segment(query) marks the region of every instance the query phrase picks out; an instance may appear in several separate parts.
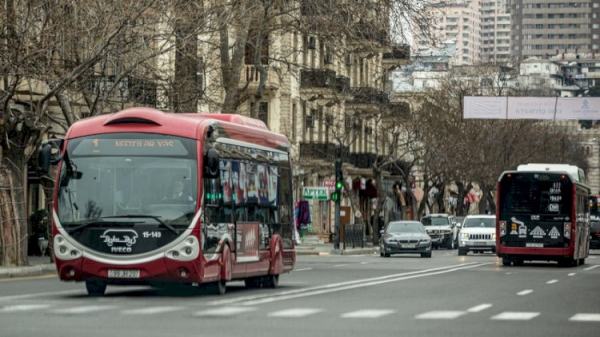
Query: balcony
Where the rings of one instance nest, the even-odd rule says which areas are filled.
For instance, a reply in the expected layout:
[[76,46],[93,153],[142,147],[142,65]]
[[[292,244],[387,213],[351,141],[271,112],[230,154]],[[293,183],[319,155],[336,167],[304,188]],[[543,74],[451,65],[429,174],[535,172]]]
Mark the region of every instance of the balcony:
[[391,51],[383,53],[383,58],[384,60],[393,59],[399,59],[406,60],[410,59],[410,47],[407,45],[398,45],[392,47]]
[[347,161],[353,165],[358,168],[367,168],[365,169],[371,168],[376,161],[378,157],[377,154],[373,153],[351,153],[347,159]]
[[351,89],[351,93],[353,97],[351,100],[351,103],[358,104],[389,104],[389,98],[388,94],[381,90],[376,88],[370,87],[356,87]]
[[384,45],[388,44],[388,33],[386,29],[382,28],[376,23],[370,23],[360,22],[355,25],[355,35],[360,38],[378,43]]
[[337,84],[336,75],[335,71],[326,69],[313,69],[309,70],[302,70],[301,73],[300,85],[302,89],[311,88],[328,88],[335,89]]
[[[336,158],[338,154],[338,145],[333,143],[325,142],[327,143],[300,142],[300,151],[299,151],[301,160],[306,160],[310,159],[330,161],[333,162]],[[343,159],[348,157],[348,148],[343,146],[342,145],[341,155]]]
[[[242,72],[240,78],[240,87],[246,87],[246,84],[248,89],[257,89],[261,81],[261,71],[254,65],[246,65],[242,67]],[[265,89],[270,90],[278,89],[280,84],[279,81],[279,76],[275,68],[267,65],[263,65],[264,69],[266,73],[266,78],[264,81]]]

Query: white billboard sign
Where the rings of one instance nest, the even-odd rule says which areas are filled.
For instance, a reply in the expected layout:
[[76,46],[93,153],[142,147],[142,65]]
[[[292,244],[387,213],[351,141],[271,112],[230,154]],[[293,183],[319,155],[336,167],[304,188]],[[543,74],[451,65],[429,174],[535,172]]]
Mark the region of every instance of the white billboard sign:
[[600,97],[584,97],[572,98],[550,97],[506,97],[484,96],[464,96],[464,108],[463,115],[465,119],[523,119],[546,120],[600,120]]

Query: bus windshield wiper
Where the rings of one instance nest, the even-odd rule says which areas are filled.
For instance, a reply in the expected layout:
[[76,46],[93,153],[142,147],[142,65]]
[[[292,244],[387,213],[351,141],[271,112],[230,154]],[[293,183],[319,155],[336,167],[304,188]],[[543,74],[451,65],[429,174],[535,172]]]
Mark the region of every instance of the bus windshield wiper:
[[104,218],[138,218],[142,219],[146,218],[148,219],[152,219],[159,223],[159,225],[168,229],[174,233],[174,234],[179,235],[179,231],[169,224],[166,223],[159,218],[161,217],[151,215],[133,214],[130,214],[126,215],[118,215],[106,217]]
[[[115,216],[107,216],[103,217],[100,217],[86,220],[79,223],[65,223],[66,230],[71,233],[78,231],[88,226],[93,225],[101,224],[112,225],[120,225],[123,223],[116,221],[104,221],[104,219],[111,218],[115,218]],[[129,222],[125,225],[135,224],[140,222]],[[66,227],[71,225],[77,225],[74,227]]]

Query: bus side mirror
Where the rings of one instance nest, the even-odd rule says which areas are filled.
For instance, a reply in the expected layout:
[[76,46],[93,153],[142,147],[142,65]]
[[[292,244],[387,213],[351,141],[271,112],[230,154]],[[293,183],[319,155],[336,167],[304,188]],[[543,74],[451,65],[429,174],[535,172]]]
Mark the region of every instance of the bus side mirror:
[[219,177],[219,157],[218,153],[214,148],[210,148],[205,155],[204,160],[204,177],[207,178],[214,179]]
[[51,139],[41,145],[41,147],[38,153],[38,166],[43,173],[48,173],[51,165],[56,165],[61,159],[60,154],[64,143],[64,139]]

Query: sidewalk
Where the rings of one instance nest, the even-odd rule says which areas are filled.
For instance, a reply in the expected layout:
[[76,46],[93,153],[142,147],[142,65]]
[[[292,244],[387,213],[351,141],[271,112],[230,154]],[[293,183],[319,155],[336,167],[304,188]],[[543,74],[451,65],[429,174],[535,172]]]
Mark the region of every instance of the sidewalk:
[[333,249],[333,243],[326,243],[321,240],[315,235],[306,235],[303,239],[300,245],[296,245],[296,255],[313,255],[317,256],[336,255],[366,255],[377,254],[379,251],[378,247],[373,247],[371,243],[365,243],[365,247],[357,247],[355,248],[347,247],[343,250],[343,243],[340,243],[340,249]]
[[56,273],[56,269],[55,265],[51,262],[49,256],[29,256],[29,266],[11,267],[4,267],[0,266],[0,279],[4,278],[8,278],[29,276],[33,276]]

